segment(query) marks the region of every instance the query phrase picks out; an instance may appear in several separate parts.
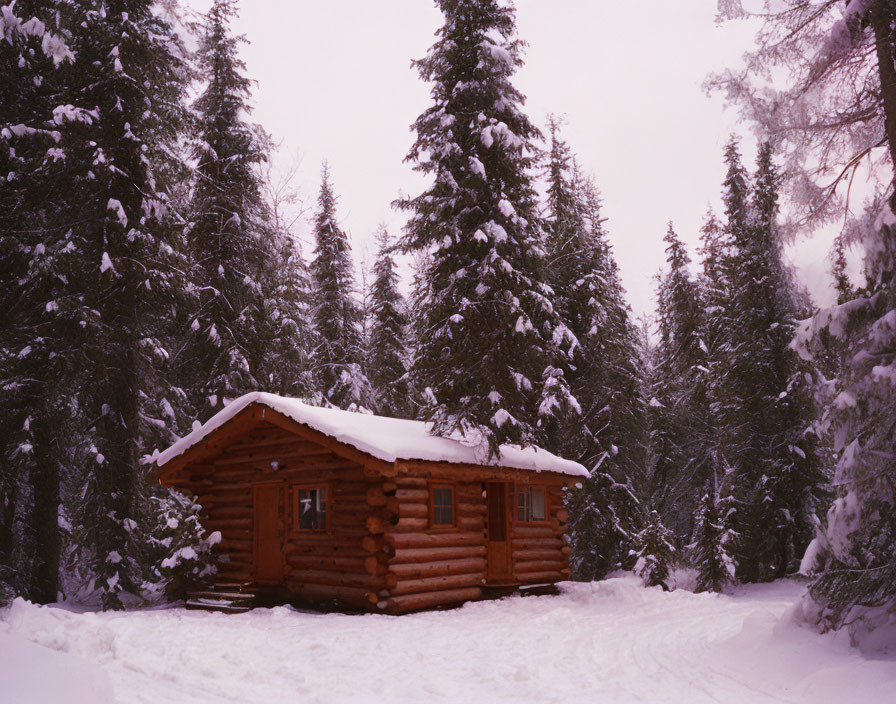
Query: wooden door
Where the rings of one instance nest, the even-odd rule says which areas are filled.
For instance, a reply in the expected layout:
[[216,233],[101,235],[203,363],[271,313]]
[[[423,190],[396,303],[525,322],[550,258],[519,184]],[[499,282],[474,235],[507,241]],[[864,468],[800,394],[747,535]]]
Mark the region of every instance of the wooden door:
[[279,484],[264,484],[254,486],[254,559],[256,579],[260,582],[280,582],[283,578],[283,503],[282,497],[283,487]]
[[509,531],[509,507],[508,496],[510,489],[510,485],[506,483],[493,482],[487,484],[488,532],[487,549],[487,580],[491,582],[512,581],[511,558],[511,547]]

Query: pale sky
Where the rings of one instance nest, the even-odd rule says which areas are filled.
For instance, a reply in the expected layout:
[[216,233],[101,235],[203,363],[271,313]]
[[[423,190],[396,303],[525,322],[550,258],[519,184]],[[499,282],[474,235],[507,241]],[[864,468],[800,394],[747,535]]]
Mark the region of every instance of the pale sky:
[[[641,0],[632,3],[601,0],[516,0],[518,31],[529,46],[514,84],[528,97],[524,110],[542,128],[548,113],[566,114],[565,137],[602,192],[610,239],[634,313],[650,313],[654,306],[654,275],[664,260],[663,236],[670,218],[695,259],[699,228],[709,203],[719,210],[719,194],[724,173],[721,150],[733,130],[747,136],[742,149],[747,167],[752,171],[756,146],[732,109],[725,110],[720,97],[707,98],[701,87],[708,72],[736,64],[752,42],[754,28],[744,23],[716,25],[713,0]],[[235,28],[251,41],[243,50],[249,76],[256,81],[253,118],[282,143],[280,162],[302,158],[297,183],[308,206],[314,206],[321,160],[327,158],[338,196],[341,225],[350,235],[355,259],[374,256],[372,233],[382,221],[397,235],[405,217],[389,205],[400,193],[417,194],[424,183],[403,159],[414,138],[408,127],[429,103],[429,90],[409,64],[426,53],[442,17],[431,0],[244,0]],[[805,282],[819,303],[830,303],[827,254],[831,236],[798,242],[793,256]],[[191,0],[191,6],[206,10],[210,0]],[[306,237],[306,257],[312,248]]]

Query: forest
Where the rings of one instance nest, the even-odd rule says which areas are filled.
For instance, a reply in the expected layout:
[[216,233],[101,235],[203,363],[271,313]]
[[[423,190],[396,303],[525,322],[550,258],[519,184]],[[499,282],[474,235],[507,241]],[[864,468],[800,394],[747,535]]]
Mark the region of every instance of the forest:
[[[698,251],[690,252],[671,221],[664,237],[666,262],[655,278],[657,309],[648,321],[634,316],[625,295],[598,184],[584,169],[558,115],[536,124],[513,80],[525,57],[512,3],[501,0],[437,0],[444,21],[430,50],[412,66],[430,91],[430,106],[410,122],[415,143],[402,158],[427,179],[425,189],[389,204],[407,217],[401,232],[378,229],[376,262],[361,276],[341,220],[339,185],[324,162],[311,218],[314,251],[302,251],[290,206],[296,194],[270,168],[276,141],[251,115],[254,83],[239,52],[248,38],[234,33],[237,0],[214,0],[209,11],[190,20],[175,0],[18,0],[0,5],[0,506],[0,605],[20,596],[40,605],[64,601],[117,610],[177,597],[177,589],[210,573],[212,553],[192,499],[147,481],[153,456],[247,391],[268,391],[316,405],[430,422],[433,434],[473,438],[490,458],[505,444],[540,447],[586,465],[592,476],[568,493],[572,579],[591,583],[619,570],[633,570],[647,586],[669,587],[672,571],[691,568],[698,593],[799,575],[807,580],[804,616],[818,630],[874,631],[896,615],[896,228],[896,6],[885,0],[790,0],[765,3],[755,47],[742,71],[729,70],[706,77],[707,90],[724,97],[761,136],[756,151],[733,135],[723,150],[722,210],[706,212]],[[837,222],[843,222],[830,262],[839,300],[831,308],[817,308],[784,255],[794,237]],[[734,0],[722,1],[718,21],[735,22],[751,13]],[[847,274],[847,251],[861,252],[864,282],[858,286]],[[849,202],[857,178],[866,186],[865,203]]]

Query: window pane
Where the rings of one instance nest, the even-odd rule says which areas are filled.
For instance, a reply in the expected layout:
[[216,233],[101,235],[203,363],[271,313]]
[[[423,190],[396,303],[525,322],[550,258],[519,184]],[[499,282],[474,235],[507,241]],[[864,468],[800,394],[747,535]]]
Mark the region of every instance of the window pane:
[[325,487],[309,489],[296,489],[296,497],[297,527],[301,530],[323,530],[326,526],[326,512],[327,492]]
[[432,512],[434,525],[453,525],[453,491],[451,488],[441,487],[432,489]]
[[530,487],[530,520],[537,521],[545,520],[545,489],[537,487]]
[[517,512],[517,520],[521,522],[525,522],[529,520],[528,513],[527,491],[524,487],[517,492],[518,501]]

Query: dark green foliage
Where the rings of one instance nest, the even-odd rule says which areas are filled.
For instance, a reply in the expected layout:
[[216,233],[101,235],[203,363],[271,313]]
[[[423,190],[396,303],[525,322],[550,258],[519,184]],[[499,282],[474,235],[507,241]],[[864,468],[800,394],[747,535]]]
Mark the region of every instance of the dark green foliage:
[[671,540],[672,536],[668,529],[663,525],[659,515],[656,511],[651,511],[647,518],[645,527],[637,534],[634,540],[634,552],[636,560],[634,570],[642,579],[645,586],[662,586],[664,590],[668,590],[667,582],[675,553]]
[[402,246],[405,251],[424,253],[416,328],[417,347],[412,373],[415,386],[427,402],[421,412],[439,434],[476,432],[493,456],[502,443],[530,444],[537,441],[552,417],[565,417],[574,404],[561,371],[554,365],[562,346],[573,342],[551,306],[544,268],[543,236],[531,174],[537,154],[533,142],[540,134],[520,108],[524,98],[509,81],[520,64],[521,42],[516,38],[514,10],[497,0],[439,0],[445,20],[427,57],[414,63],[423,79],[432,83],[432,104],[412,125],[418,137],[407,158],[422,173],[432,177],[432,185],[421,194],[398,204],[411,213]]
[[396,417],[414,417],[411,401],[407,370],[408,358],[408,345],[406,304],[398,289],[399,278],[388,233],[383,225],[378,232],[377,239],[379,250],[373,269],[374,280],[371,291],[369,331],[367,362],[367,373],[373,392],[375,409],[378,414]]
[[698,570],[695,592],[720,592],[726,584],[734,580],[736,572],[736,564],[732,555],[736,536],[728,526],[732,509],[730,499],[718,500],[707,492],[699,502],[695,521],[693,535],[693,542],[690,546],[691,560]]
[[572,551],[570,562],[572,578],[581,581],[601,580],[611,570],[632,568],[634,561],[631,551],[634,536],[640,521],[640,504],[628,487],[615,481],[611,476],[603,472],[595,471],[590,478],[582,482],[582,487],[571,489],[567,499],[570,515],[569,535]]
[[317,334],[314,356],[314,368],[317,387],[324,403],[340,408],[356,410],[367,406],[370,394],[369,384],[362,370],[363,350],[361,331],[362,314],[354,297],[354,280],[350,246],[346,233],[339,227],[336,209],[336,199],[330,179],[329,169],[326,163],[322,166],[321,185],[318,197],[314,231],[316,246],[311,268],[314,290],[314,304],[313,313]]
[[745,581],[766,581],[793,571],[813,532],[813,518],[824,481],[810,424],[815,413],[811,398],[813,377],[789,347],[795,331],[796,299],[790,275],[783,264],[776,226],[778,177],[768,143],[760,147],[757,171],[752,192],[734,140],[726,148],[727,175],[723,195],[726,208],[725,247],[705,277],[717,286],[707,296],[718,303],[709,331],[712,410],[718,439],[713,451],[727,471],[722,491],[731,491],[739,506],[735,527],[740,536],[737,549],[738,577]]
[[266,214],[260,191],[258,164],[266,159],[266,139],[258,127],[245,121],[252,82],[244,76],[245,66],[238,53],[243,38],[231,35],[229,26],[236,11],[236,0],[216,0],[197,28],[200,40],[196,58],[198,73],[209,81],[194,105],[198,129],[193,145],[193,158],[197,161],[190,203],[190,221],[187,232],[193,267],[194,289],[196,296],[187,351],[179,357],[182,373],[196,417],[204,419],[223,408],[229,400],[258,388],[263,375],[264,354],[272,337],[265,307],[275,255],[273,236],[265,225]]

